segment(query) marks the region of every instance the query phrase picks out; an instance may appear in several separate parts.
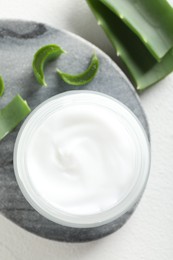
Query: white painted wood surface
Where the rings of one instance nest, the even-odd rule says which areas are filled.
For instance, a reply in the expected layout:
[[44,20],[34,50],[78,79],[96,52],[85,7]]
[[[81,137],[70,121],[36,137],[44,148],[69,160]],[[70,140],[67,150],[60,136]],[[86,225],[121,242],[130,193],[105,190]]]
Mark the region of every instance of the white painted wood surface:
[[[141,202],[133,216],[123,228],[117,232],[103,239],[93,242],[82,244],[68,244],[50,241],[35,236],[21,229],[0,216],[0,259],[5,260],[31,260],[35,259],[39,260],[54,259],[63,260],[88,260],[92,259],[97,260],[120,260],[173,260],[173,152],[173,73],[166,79],[144,92],[141,96],[142,103],[148,117],[150,125],[152,148],[152,162],[151,173],[147,188]],[[32,20],[43,22],[58,28],[63,28],[78,34],[95,44],[111,56],[114,57],[114,52],[104,34],[97,24],[84,0],[0,0],[0,8],[1,6],[0,18],[14,18]]]

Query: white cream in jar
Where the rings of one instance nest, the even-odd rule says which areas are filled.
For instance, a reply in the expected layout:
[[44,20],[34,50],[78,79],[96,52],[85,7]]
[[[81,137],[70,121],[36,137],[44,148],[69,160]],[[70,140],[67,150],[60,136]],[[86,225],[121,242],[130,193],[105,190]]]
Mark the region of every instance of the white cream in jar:
[[58,223],[69,225],[87,224],[91,225],[97,221],[101,224],[108,219],[119,215],[129,207],[141,193],[144,185],[147,178],[149,165],[149,149],[148,142],[143,129],[136,117],[123,105],[114,99],[102,94],[96,92],[84,91],[71,91],[64,94],[58,95],[45,102],[36,109],[28,118],[21,129],[15,146],[14,161],[14,166],[17,179],[20,186],[27,200],[42,214],[48,218]]

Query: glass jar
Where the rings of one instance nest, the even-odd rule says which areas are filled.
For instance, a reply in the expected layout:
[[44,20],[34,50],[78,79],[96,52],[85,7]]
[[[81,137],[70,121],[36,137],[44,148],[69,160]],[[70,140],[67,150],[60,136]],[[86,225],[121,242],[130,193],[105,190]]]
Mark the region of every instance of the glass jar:
[[[60,225],[60,229],[64,226],[68,228],[71,233],[71,236],[76,236],[76,231],[79,236],[83,237],[85,241],[95,239],[111,233],[121,227],[129,217],[139,200],[145,188],[149,173],[150,163],[150,147],[148,139],[142,125],[133,113],[123,104],[117,100],[109,96],[93,91],[79,91],[69,91],[55,96],[45,101],[34,110],[25,121],[20,130],[15,144],[14,153],[14,169],[16,178],[19,186],[24,196],[34,209],[46,218]],[[59,111],[62,111],[67,108],[73,108],[85,106],[92,107],[100,107],[104,111],[111,111],[127,131],[131,139],[136,150],[133,165],[134,173],[134,177],[128,188],[124,190],[121,197],[112,207],[104,208],[98,212],[87,214],[76,214],[64,211],[50,201],[39,192],[39,182],[42,183],[44,176],[41,178],[37,176],[38,180],[37,185],[33,183],[27,163],[28,150],[36,132],[49,119]],[[43,139],[43,150],[44,148],[44,137]],[[117,143],[112,139],[112,143]],[[37,175],[36,170],[33,175]],[[125,160],[123,164],[127,164]],[[105,116],[103,112],[103,117]]]

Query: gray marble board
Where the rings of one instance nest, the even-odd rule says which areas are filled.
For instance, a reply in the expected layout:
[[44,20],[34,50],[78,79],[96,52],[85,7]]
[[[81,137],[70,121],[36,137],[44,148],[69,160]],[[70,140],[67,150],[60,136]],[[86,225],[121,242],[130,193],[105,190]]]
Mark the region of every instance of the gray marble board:
[[[32,22],[5,20],[0,20],[0,74],[4,77],[6,89],[4,95],[0,100],[0,110],[19,92],[23,98],[27,100],[32,110],[43,101],[56,94],[75,89],[83,89],[100,91],[116,98],[128,106],[135,114],[139,119],[144,127],[149,138],[149,133],[147,121],[139,100],[134,89],[126,77],[112,60],[105,54],[97,48],[88,42],[77,36],[68,32],[52,28],[46,25]],[[78,241],[85,241],[95,239],[111,233],[109,229],[103,227],[102,233],[97,232],[97,230],[90,230],[88,235],[88,230],[81,230],[67,228],[56,224],[44,218],[30,206],[23,196],[16,182],[13,169],[13,149],[15,140],[20,126],[19,126],[0,143],[0,210],[1,214],[24,229],[43,237],[54,240],[75,242]],[[32,61],[34,53],[42,46],[51,43],[59,44],[68,53],[63,55],[56,61],[50,63],[46,68],[46,80],[48,84],[48,88],[40,87],[33,76],[32,67]],[[98,54],[100,65],[99,71],[96,77],[90,84],[80,87],[73,87],[66,84],[58,77],[55,71],[57,67],[69,73],[76,73],[80,72],[86,68],[94,51]],[[128,212],[125,218],[112,227],[115,231],[128,219],[132,212]]]

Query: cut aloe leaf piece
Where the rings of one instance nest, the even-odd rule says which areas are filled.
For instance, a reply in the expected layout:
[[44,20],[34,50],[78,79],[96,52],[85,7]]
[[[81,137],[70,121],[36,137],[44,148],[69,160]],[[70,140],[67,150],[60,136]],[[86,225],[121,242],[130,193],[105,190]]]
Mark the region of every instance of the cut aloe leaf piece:
[[164,57],[159,63],[155,59],[137,36],[127,27],[125,23],[104,5],[100,1],[88,0],[87,1],[96,17],[98,23],[104,30],[111,42],[117,53],[117,57],[119,55],[123,62],[130,73],[131,78],[137,88],[137,89],[141,90],[146,88],[160,80],[173,71],[173,50],[171,49]]
[[93,80],[93,79],[96,75],[98,70],[99,64],[99,60],[96,54],[94,54],[87,69],[83,72],[79,74],[75,75],[68,74],[61,71],[62,70],[57,69],[57,72],[62,79],[68,84],[72,85],[79,86],[87,84]]
[[22,99],[23,98],[19,95],[18,95],[13,98],[13,99],[7,106],[0,110],[0,141],[16,127],[30,112],[31,110],[28,105],[26,101]]
[[50,44],[45,46],[44,46],[39,49],[35,54],[34,56],[33,63],[32,65],[34,74],[39,84],[43,86],[47,86],[45,79],[44,72],[44,67],[47,62],[53,60],[57,59],[60,55],[64,53],[64,50],[61,49],[61,47],[55,44]]
[[163,0],[99,0],[121,19],[129,28],[131,30],[137,35],[155,58],[159,61],[173,46],[173,9],[167,1]]
[[0,77],[0,95],[1,97],[4,93],[5,88],[4,81],[1,75]]

